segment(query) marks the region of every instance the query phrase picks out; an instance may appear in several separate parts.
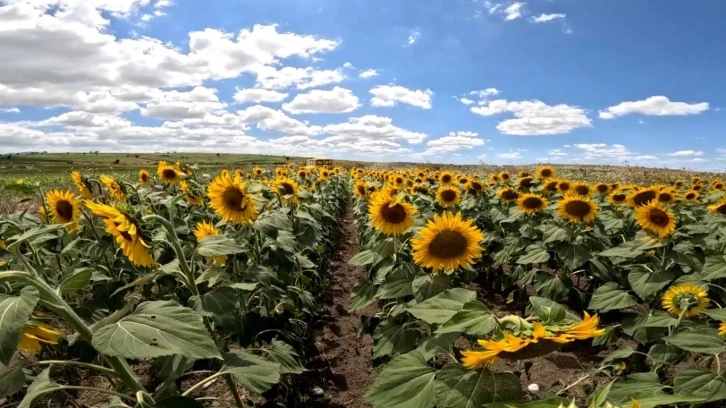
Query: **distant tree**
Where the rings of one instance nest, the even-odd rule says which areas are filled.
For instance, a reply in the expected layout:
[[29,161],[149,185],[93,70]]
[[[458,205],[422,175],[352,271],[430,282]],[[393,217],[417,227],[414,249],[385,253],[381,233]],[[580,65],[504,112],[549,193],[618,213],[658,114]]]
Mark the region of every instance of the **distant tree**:
[[119,164],[120,162],[119,158],[118,160],[117,158],[114,162],[114,164]]
[[86,152],[84,152],[83,155],[86,155]]
[[139,155],[137,154],[133,157],[138,158],[139,158]]
[[97,155],[99,154],[99,151],[95,151],[94,154]]
[[9,154],[7,156],[7,160],[11,160],[11,156],[13,155]]
[[220,157],[220,153],[217,153],[216,156],[219,157]]

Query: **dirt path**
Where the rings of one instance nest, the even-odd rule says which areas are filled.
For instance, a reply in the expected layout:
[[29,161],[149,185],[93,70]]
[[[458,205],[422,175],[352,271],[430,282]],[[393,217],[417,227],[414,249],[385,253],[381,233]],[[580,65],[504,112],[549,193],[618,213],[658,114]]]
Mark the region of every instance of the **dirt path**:
[[367,272],[362,268],[353,266],[347,263],[358,251],[355,228],[352,222],[352,213],[348,211],[342,225],[342,236],[334,253],[336,257],[330,262],[331,276],[329,299],[324,306],[324,325],[321,330],[315,332],[316,340],[314,344],[316,354],[311,371],[313,385],[322,388],[324,396],[310,402],[310,406],[333,408],[366,408],[371,406],[363,402],[363,396],[371,386],[377,374],[376,370],[372,365],[373,339],[367,334],[359,338],[358,334],[361,329],[363,316],[372,316],[377,310],[377,305],[371,305],[361,311],[349,312],[350,295],[359,278]]

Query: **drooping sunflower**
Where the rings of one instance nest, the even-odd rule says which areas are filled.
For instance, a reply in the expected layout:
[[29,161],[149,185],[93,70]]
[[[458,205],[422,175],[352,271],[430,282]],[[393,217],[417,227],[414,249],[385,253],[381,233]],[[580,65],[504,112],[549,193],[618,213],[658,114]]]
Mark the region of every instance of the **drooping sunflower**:
[[71,178],[76,187],[83,198],[90,199],[92,196],[92,188],[90,184],[86,180],[78,171],[73,171],[71,174]]
[[500,201],[505,202],[514,202],[518,199],[520,195],[517,191],[513,189],[508,187],[504,187],[497,192],[497,196]]
[[533,178],[531,177],[526,176],[524,177],[520,177],[517,181],[518,186],[523,189],[527,189],[531,187],[533,184]]
[[157,168],[157,174],[160,180],[168,184],[173,184],[177,183],[181,180],[182,172],[174,165],[169,164],[164,161],[160,161]]
[[108,190],[109,194],[113,200],[122,201],[126,199],[126,191],[119,182],[114,179],[110,177],[105,175],[101,175],[100,180]]
[[717,213],[719,214],[726,215],[726,199],[715,204],[708,206],[708,210],[713,213]]
[[475,195],[477,195],[484,191],[485,187],[484,183],[483,183],[479,180],[475,179],[471,179],[467,184],[466,188],[468,193]]
[[682,283],[670,286],[662,296],[662,305],[667,312],[674,316],[678,317],[682,315],[687,317],[691,317],[697,315],[708,307],[710,301],[706,290],[700,286],[688,283]]
[[44,324],[32,320],[22,328],[21,334],[16,348],[32,355],[38,354],[42,349],[42,344],[57,345],[63,333],[61,333]]
[[722,336],[726,336],[726,322],[722,322],[719,327],[718,332],[719,335]]
[[593,187],[595,187],[595,191],[603,195],[607,194],[610,190],[610,185],[606,183],[598,183]]
[[444,171],[439,174],[438,179],[440,184],[443,185],[447,185],[451,184],[454,180],[454,174],[448,171]]
[[670,211],[662,204],[654,200],[648,204],[635,208],[634,213],[634,217],[637,223],[644,229],[649,230],[661,238],[672,234],[675,230],[676,222],[674,214]]
[[207,194],[210,199],[210,206],[221,216],[223,220],[237,224],[249,223],[253,221],[257,216],[256,202],[251,194],[246,192],[246,183],[242,182],[238,176],[233,179],[229,176],[219,175],[209,184]]
[[628,195],[627,200],[630,206],[635,207],[644,205],[657,198],[657,193],[656,189],[652,188],[643,188],[633,192]]
[[140,185],[144,186],[148,186],[149,185],[151,181],[151,177],[148,171],[144,169],[140,169],[138,174],[139,180]]
[[573,183],[571,187],[571,191],[576,194],[584,197],[588,197],[592,194],[592,189],[590,185],[586,183],[582,182],[575,182],[577,183]]
[[505,183],[509,182],[511,180],[511,176],[508,172],[504,171],[503,171],[498,174],[500,180]]
[[559,192],[563,194],[564,194],[571,190],[572,184],[570,181],[566,180],[559,180],[557,187]]
[[429,197],[430,193],[428,186],[424,184],[418,184],[419,183],[416,184],[410,188],[410,193],[413,194],[418,193]]
[[473,224],[473,220],[462,220],[461,212],[454,214],[446,212],[440,216],[436,215],[428,221],[426,226],[419,230],[417,237],[411,240],[413,256],[414,261],[420,266],[433,269],[434,274],[442,269],[453,271],[461,266],[468,267],[474,263],[480,257],[483,250],[479,243],[484,239],[483,233]]
[[192,205],[201,205],[203,202],[203,197],[199,194],[191,189],[186,181],[182,180],[179,184],[180,184],[180,188],[184,194],[185,199]]
[[146,243],[136,222],[132,217],[113,206],[98,204],[86,200],[84,205],[88,208],[96,215],[102,217],[106,227],[106,232],[113,236],[124,254],[134,265],[145,267],[153,266],[157,264],[151,255],[149,249],[152,247]]
[[698,200],[700,198],[700,194],[696,191],[691,191],[693,190],[689,191],[683,196],[686,202],[693,202]]
[[540,211],[544,209],[548,206],[547,200],[543,197],[539,195],[535,194],[525,194],[520,196],[517,200],[517,204],[519,209],[523,212],[527,214],[533,214]]
[[53,223],[60,224],[67,224],[66,229],[70,231],[74,231],[80,228],[78,221],[81,213],[80,206],[81,204],[70,190],[62,191],[56,189],[49,191],[46,195],[46,203],[49,208]]
[[437,203],[443,207],[447,208],[452,207],[458,204],[461,200],[461,191],[456,186],[452,185],[445,185],[438,188],[436,192],[436,199]]
[[[201,242],[205,238],[209,236],[215,236],[219,235],[219,232],[215,226],[211,223],[204,221],[197,223],[194,232],[197,242]],[[208,260],[218,265],[224,265],[227,260],[227,255],[219,255],[217,256],[213,256],[207,257]]]
[[359,198],[364,199],[367,197],[367,189],[365,181],[361,180],[358,180],[355,184],[353,189],[354,195],[354,196]]
[[555,179],[549,179],[544,182],[543,187],[543,191],[548,194],[554,194],[558,192],[559,191],[558,187],[559,183],[559,181]]
[[599,211],[599,206],[588,198],[575,195],[568,195],[559,201],[557,213],[562,218],[569,221],[574,222],[590,223],[595,219]]
[[536,177],[543,180],[550,178],[555,177],[556,172],[555,172],[554,168],[553,168],[549,166],[540,166],[536,171]]
[[282,177],[275,180],[273,184],[276,191],[282,195],[283,202],[291,202],[295,203],[299,201],[297,196],[300,191],[299,185],[293,180],[286,177]]
[[391,196],[383,192],[379,192],[372,196],[369,206],[369,216],[375,229],[387,235],[397,236],[403,233],[414,224],[413,215],[417,211],[411,204],[407,203],[400,199],[395,199]]
[[498,183],[500,180],[499,175],[494,173],[493,173],[489,175],[489,180],[494,183]]
[[609,199],[611,203],[616,204],[622,204],[626,202],[627,200],[627,194],[620,189],[616,189],[610,194]]

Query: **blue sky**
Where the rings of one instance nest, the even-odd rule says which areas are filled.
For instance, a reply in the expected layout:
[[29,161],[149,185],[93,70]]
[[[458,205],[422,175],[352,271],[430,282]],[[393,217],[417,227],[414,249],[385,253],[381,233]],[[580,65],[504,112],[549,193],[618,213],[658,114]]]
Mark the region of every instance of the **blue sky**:
[[726,148],[723,133],[726,123],[726,80],[723,76],[726,2],[707,0],[698,3],[678,1],[575,0],[486,1],[482,0],[389,1],[371,0],[213,0],[0,0],[0,52],[7,57],[0,64],[0,152],[43,150],[277,152],[359,159],[456,163],[601,163],[723,170]]

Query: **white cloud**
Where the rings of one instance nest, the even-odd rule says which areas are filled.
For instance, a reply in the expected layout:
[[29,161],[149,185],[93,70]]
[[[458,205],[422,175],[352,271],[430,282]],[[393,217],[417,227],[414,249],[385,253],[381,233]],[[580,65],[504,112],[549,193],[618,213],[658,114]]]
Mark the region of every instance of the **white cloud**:
[[532,21],[536,23],[543,23],[550,22],[557,19],[565,19],[567,15],[561,13],[547,14],[544,13],[532,18]]
[[498,157],[505,159],[521,159],[522,157],[520,153],[521,152],[516,152],[503,153],[498,155]]
[[377,76],[379,75],[375,69],[369,69],[364,71],[359,74],[359,77],[364,78],[368,78],[372,77]]
[[347,62],[343,64],[343,68],[353,68],[353,64],[349,62]]
[[432,105],[431,102],[432,91],[428,89],[424,90],[410,90],[404,87],[397,85],[377,85],[369,91],[374,95],[371,99],[371,105],[375,107],[390,107],[395,106],[398,102],[407,104],[424,109],[430,109]]
[[295,96],[291,102],[282,105],[283,110],[287,111],[294,114],[311,113],[345,113],[352,112],[360,106],[359,99],[351,90],[339,87],[335,87],[331,90],[313,90],[306,94],[299,94]]
[[685,150],[680,150],[682,151],[678,151],[671,153],[669,153],[668,156],[678,157],[689,156],[701,156],[705,153],[703,151]]
[[346,79],[346,76],[341,69],[331,70],[318,70],[311,67],[304,68],[288,67],[284,67],[280,69],[273,67],[263,67],[256,70],[257,76],[257,86],[262,88],[279,90],[288,88],[294,86],[298,89],[305,89],[322,86],[335,83],[339,83]]
[[409,131],[398,127],[394,126],[391,118],[372,115],[367,115],[360,117],[348,118],[348,122],[337,124],[327,125],[322,128],[322,133],[331,134],[327,141],[341,141],[353,143],[369,140],[405,141],[412,144],[420,143],[425,139],[427,135],[423,133]]
[[172,120],[190,118],[202,118],[211,113],[222,110],[226,107],[226,104],[220,102],[217,96],[217,89],[200,86],[192,89],[191,91],[185,92],[175,90],[162,92],[154,101],[147,103],[145,107],[140,110],[143,116]]
[[471,90],[470,95],[474,95],[479,97],[480,98],[486,98],[489,96],[495,96],[500,94],[499,90],[495,88],[487,88],[487,89],[476,91],[472,91]]
[[20,111],[17,107],[14,107],[10,108],[0,108],[0,113],[20,113]]
[[470,131],[459,131],[457,132],[450,132],[449,135],[427,142],[428,147],[425,151],[413,154],[412,156],[418,159],[426,157],[452,153],[461,150],[469,150],[475,147],[482,146],[487,142],[483,139],[478,138],[478,134]]
[[421,32],[417,30],[413,30],[409,36],[407,42],[408,45],[412,45],[420,38],[421,34]]
[[459,99],[462,104],[466,105],[470,105],[475,103],[476,102],[472,100],[464,97],[460,99]]
[[245,89],[238,89],[232,98],[239,103],[247,103],[252,102],[256,103],[267,102],[280,102],[287,98],[289,94],[271,90],[252,88]]
[[649,155],[640,155],[633,158],[636,160],[655,160],[659,159],[655,156]]
[[678,102],[673,102],[664,96],[653,96],[644,100],[636,101],[626,101],[614,106],[609,107],[605,110],[599,112],[600,119],[612,119],[616,117],[636,113],[644,115],[653,116],[688,115],[692,115],[699,114],[709,109],[709,102],[694,103]]
[[559,149],[553,149],[548,152],[549,157],[550,156],[566,156],[569,154],[564,152],[563,152]]
[[510,102],[502,99],[487,102],[481,106],[469,108],[473,113],[484,116],[490,116],[506,112],[512,113],[516,119],[509,119],[499,123],[497,127],[503,134],[520,135],[547,135],[568,133],[574,129],[592,126],[591,121],[580,107],[563,104],[552,106],[538,100]]
[[505,20],[509,21],[517,19],[522,17],[522,12],[524,4],[525,3],[517,2],[512,4],[503,10],[505,14]]
[[625,160],[632,157],[632,153],[622,144],[615,144],[609,145],[602,143],[594,143],[592,144],[575,144],[574,147],[581,150],[577,155],[577,156],[587,160],[596,158],[597,159],[620,159]]

